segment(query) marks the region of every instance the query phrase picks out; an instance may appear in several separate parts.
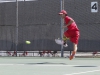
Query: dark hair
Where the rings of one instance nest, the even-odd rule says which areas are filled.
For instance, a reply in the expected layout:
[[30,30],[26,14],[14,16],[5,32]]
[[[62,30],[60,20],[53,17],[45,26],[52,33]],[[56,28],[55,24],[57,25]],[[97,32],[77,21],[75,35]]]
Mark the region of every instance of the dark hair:
[[68,14],[65,14],[65,16],[68,16]]

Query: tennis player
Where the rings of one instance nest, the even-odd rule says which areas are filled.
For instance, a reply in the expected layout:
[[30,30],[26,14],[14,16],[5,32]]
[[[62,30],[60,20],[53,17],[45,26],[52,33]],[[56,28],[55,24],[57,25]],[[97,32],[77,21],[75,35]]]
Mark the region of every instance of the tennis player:
[[64,46],[68,46],[67,45],[66,41],[69,39],[73,44],[73,51],[70,57],[69,58],[71,61],[73,59],[77,51],[77,47],[80,33],[79,34],[79,30],[75,22],[72,18],[68,16],[67,12],[64,10],[63,10],[58,14],[60,15],[63,20],[64,18],[64,23],[65,23],[63,27],[63,28],[67,28],[68,29],[64,32],[63,39],[64,43],[63,44]]

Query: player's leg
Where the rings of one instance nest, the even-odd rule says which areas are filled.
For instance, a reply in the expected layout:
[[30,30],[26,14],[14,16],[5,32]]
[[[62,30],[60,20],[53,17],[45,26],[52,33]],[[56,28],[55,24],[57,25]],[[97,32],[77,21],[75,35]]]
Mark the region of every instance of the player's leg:
[[64,44],[63,42],[64,47],[65,47],[69,46],[67,44],[67,40],[69,40],[69,38],[68,38],[64,35],[63,34],[63,38]]
[[74,58],[77,51],[77,44],[73,43],[73,49],[75,50],[73,50],[71,55],[69,59],[72,60]]
[[74,57],[77,51],[78,42],[79,38],[79,31],[78,31],[74,32],[74,34],[76,36],[72,36],[70,39],[73,44],[73,51],[69,59],[72,60]]
[[73,49],[75,50],[72,50],[76,52],[77,50],[77,44],[73,43]]

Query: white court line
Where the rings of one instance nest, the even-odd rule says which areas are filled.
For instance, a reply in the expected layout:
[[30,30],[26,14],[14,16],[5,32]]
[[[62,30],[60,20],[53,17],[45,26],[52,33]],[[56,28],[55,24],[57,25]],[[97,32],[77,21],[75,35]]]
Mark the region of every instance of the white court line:
[[10,65],[14,65],[12,64],[0,64],[0,66],[2,66],[5,65],[3,66]]
[[66,74],[63,75],[75,75],[88,73],[96,72],[100,71],[100,70],[91,70],[93,71],[88,71],[76,73]]
[[0,66],[5,66],[10,65],[14,66],[12,65],[25,65],[23,64],[0,64]]
[[29,64],[25,63],[27,64],[0,64],[0,66],[1,66],[5,65],[3,66],[8,65],[25,65],[38,66],[48,66],[46,67],[51,66],[56,66],[60,67],[59,66],[63,67],[66,66],[64,67],[69,66],[81,66],[79,65],[55,65],[49,64],[51,65],[46,64],[48,65],[44,64],[43,65],[41,64],[35,64],[31,65],[33,64]]

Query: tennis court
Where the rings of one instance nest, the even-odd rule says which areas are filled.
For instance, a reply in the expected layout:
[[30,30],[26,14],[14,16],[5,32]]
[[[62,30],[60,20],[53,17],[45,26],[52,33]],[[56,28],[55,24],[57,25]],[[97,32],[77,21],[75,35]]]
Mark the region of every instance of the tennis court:
[[70,61],[68,58],[52,57],[0,57],[0,74],[3,75],[100,75],[100,58],[74,58],[74,59]]
[[[100,4],[100,0],[50,0],[0,0],[0,75],[100,75],[100,16],[100,11],[98,10],[100,7],[99,2]],[[72,60],[68,60],[70,59],[68,58],[61,57],[62,53],[61,51],[65,51],[63,55],[69,57],[70,53],[71,52],[68,52],[73,50],[73,46],[71,42],[68,42],[68,47],[64,48],[56,44],[54,40],[58,38],[63,36],[64,29],[62,28],[64,24],[63,20],[59,17],[58,13],[63,9],[68,12],[68,16],[72,17],[74,19],[78,26],[80,31],[80,36],[78,48],[79,53],[74,56],[76,57]],[[26,41],[28,41],[31,43],[26,43]],[[55,53],[59,55],[55,56]],[[53,53],[49,56],[48,54]],[[47,53],[45,56],[44,53]],[[54,51],[58,51],[57,53]],[[39,57],[42,56],[44,57]]]

